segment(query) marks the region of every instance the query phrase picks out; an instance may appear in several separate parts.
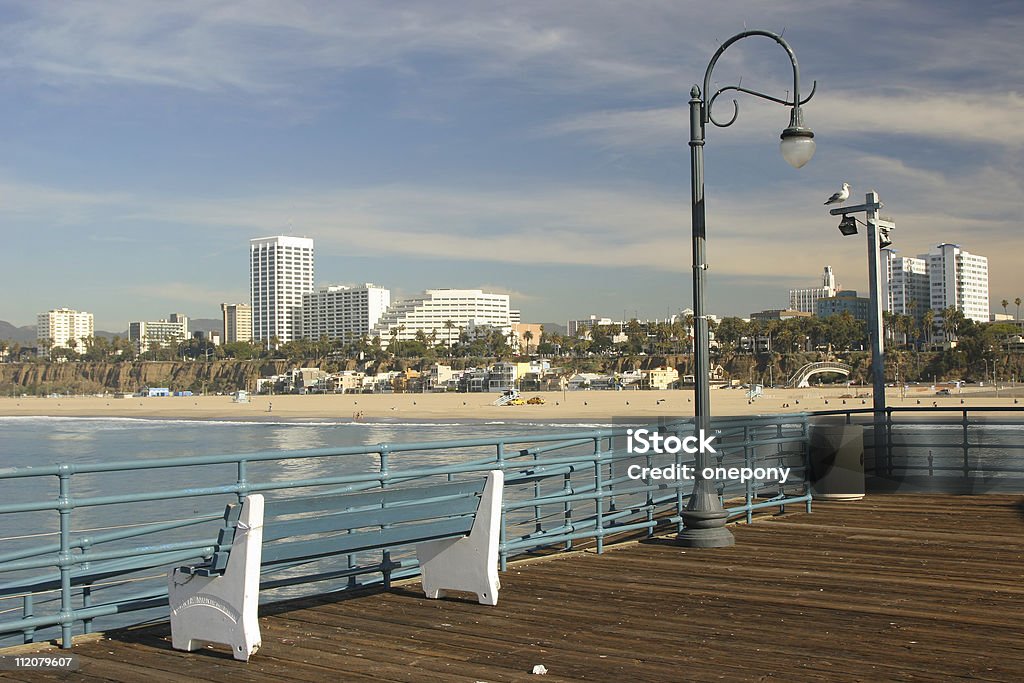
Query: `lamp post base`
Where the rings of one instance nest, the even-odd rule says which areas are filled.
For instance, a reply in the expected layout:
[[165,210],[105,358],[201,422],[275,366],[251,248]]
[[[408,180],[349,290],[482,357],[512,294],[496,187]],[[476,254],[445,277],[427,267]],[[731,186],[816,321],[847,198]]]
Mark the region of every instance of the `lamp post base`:
[[676,538],[677,544],[684,547],[703,548],[729,547],[735,545],[734,535],[724,526],[728,517],[728,512],[724,510],[686,510],[681,514],[685,528]]

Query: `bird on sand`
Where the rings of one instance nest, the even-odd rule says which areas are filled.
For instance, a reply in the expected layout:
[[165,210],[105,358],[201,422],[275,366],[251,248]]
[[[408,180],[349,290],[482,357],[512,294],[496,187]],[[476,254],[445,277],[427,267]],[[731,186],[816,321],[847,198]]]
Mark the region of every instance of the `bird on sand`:
[[844,182],[841,190],[833,194],[823,205],[827,205],[839,203],[840,204],[845,202],[849,198],[850,192],[850,188],[849,184]]

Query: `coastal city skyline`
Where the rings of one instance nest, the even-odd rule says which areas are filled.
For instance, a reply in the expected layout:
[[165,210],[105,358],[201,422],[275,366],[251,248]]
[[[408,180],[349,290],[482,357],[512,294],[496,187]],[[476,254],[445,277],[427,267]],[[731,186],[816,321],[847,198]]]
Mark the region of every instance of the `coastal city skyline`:
[[[4,158],[0,165],[4,244],[8,253],[39,255],[9,262],[2,284],[32,283],[6,302],[0,319],[26,326],[41,311],[64,306],[95,312],[97,329],[119,330],[123,323],[181,309],[196,318],[217,317],[220,302],[246,301],[246,263],[236,246],[253,235],[295,234],[317,239],[319,268],[334,283],[383,282],[401,299],[435,283],[507,293],[530,321],[561,321],[589,312],[654,318],[690,305],[686,100],[718,43],[745,25],[782,31],[800,55],[803,79],[819,86],[804,112],[818,142],[818,154],[801,172],[782,164],[777,148],[786,113],[752,99],[742,99],[736,127],[709,130],[705,164],[709,211],[709,308],[723,316],[779,307],[778,292],[806,286],[827,262],[843,273],[844,286],[867,291],[863,240],[841,239],[821,202],[844,181],[852,185],[851,203],[876,189],[898,227],[892,246],[908,257],[946,241],[990,257],[992,311],[1024,292],[1014,265],[1024,257],[1019,231],[1022,96],[1013,90],[1024,69],[1016,34],[1024,13],[1006,5],[907,2],[885,6],[885,19],[866,36],[849,29],[863,21],[862,10],[824,1],[810,14],[788,3],[598,7],[567,2],[550,7],[464,4],[311,3],[292,13],[273,6],[85,3],[51,6],[14,2],[3,9]],[[736,82],[784,96],[788,69],[771,44],[750,40],[717,65],[718,87]],[[971,46],[969,59],[951,46]]]
[[[384,349],[393,341],[429,340],[450,346],[468,332],[470,338],[497,332],[521,345],[542,338],[544,331],[561,333],[561,323],[525,321],[508,294],[447,287],[424,289],[420,297],[392,299],[390,288],[372,283],[357,285],[325,285],[316,283],[315,240],[292,235],[250,238],[249,302],[221,302],[221,325],[209,328],[210,318],[200,328],[190,327],[188,315],[173,312],[163,320],[129,321],[126,339],[136,344],[138,352],[174,345],[195,335],[214,343],[251,342],[276,346],[299,340],[347,340],[376,338]],[[910,318],[916,328],[928,324],[936,335],[945,328],[946,309],[955,309],[965,318],[983,323],[1019,318],[1020,299],[1015,297],[1016,314],[1008,315],[1010,301],[1002,300],[1004,314],[990,313],[988,257],[970,252],[957,244],[940,244],[918,257],[907,257],[890,248],[882,249],[881,310]],[[789,290],[788,307],[772,308],[737,317],[746,320],[782,320],[801,316],[827,318],[845,312],[866,323],[871,301],[838,283],[832,266],[824,265],[820,286]],[[52,349],[83,347],[91,337],[111,334],[96,331],[93,313],[63,307],[38,314],[36,341],[38,355],[49,355]],[[624,314],[618,321],[595,313],[567,320],[564,330],[569,337],[585,336],[596,326],[618,327],[620,334],[631,320],[645,325],[662,321]],[[684,321],[694,313],[688,307],[666,312],[665,321]],[[707,314],[716,323],[726,316]],[[923,322],[929,310],[932,323]]]

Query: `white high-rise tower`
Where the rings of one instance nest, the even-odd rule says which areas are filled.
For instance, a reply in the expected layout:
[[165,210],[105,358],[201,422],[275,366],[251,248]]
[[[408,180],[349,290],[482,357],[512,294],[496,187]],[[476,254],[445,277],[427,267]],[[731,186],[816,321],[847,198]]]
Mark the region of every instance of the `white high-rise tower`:
[[966,252],[959,245],[945,243],[935,246],[928,254],[919,257],[928,261],[928,271],[930,286],[930,306],[936,313],[936,321],[941,323],[941,310],[951,307],[961,311],[965,318],[981,322],[989,322],[988,262],[987,258]]
[[281,344],[300,338],[301,334],[303,294],[314,290],[314,247],[312,239],[287,236],[275,236],[250,240],[250,269],[253,339],[266,342],[276,338]]
[[789,308],[793,310],[812,313],[816,313],[816,304],[819,299],[835,297],[838,290],[831,266],[824,266],[821,287],[790,290]]
[[913,316],[916,324],[921,324],[924,313],[931,305],[931,297],[927,257],[901,257],[895,249],[883,249],[881,253],[882,257],[882,270],[884,298],[884,310],[897,314]]
[[94,335],[94,319],[92,313],[78,311],[66,308],[61,308],[38,314],[37,319],[38,356],[48,356],[52,348],[73,348],[79,352],[84,352],[86,341]]

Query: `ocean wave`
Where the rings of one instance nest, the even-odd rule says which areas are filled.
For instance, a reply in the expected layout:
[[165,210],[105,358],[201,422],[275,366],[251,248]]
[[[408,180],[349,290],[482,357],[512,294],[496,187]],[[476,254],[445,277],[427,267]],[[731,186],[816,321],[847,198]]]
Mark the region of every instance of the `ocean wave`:
[[577,422],[546,422],[513,420],[489,421],[470,419],[459,421],[437,421],[417,420],[399,421],[387,418],[366,418],[359,420],[328,420],[306,419],[277,420],[263,419],[241,420],[210,418],[200,419],[149,417],[67,416],[0,416],[0,425],[6,423],[25,425],[34,424],[100,426],[108,428],[159,427],[177,427],[183,425],[278,427],[312,426],[317,427],[466,427],[491,426],[558,428],[609,428],[620,425],[609,423]]

